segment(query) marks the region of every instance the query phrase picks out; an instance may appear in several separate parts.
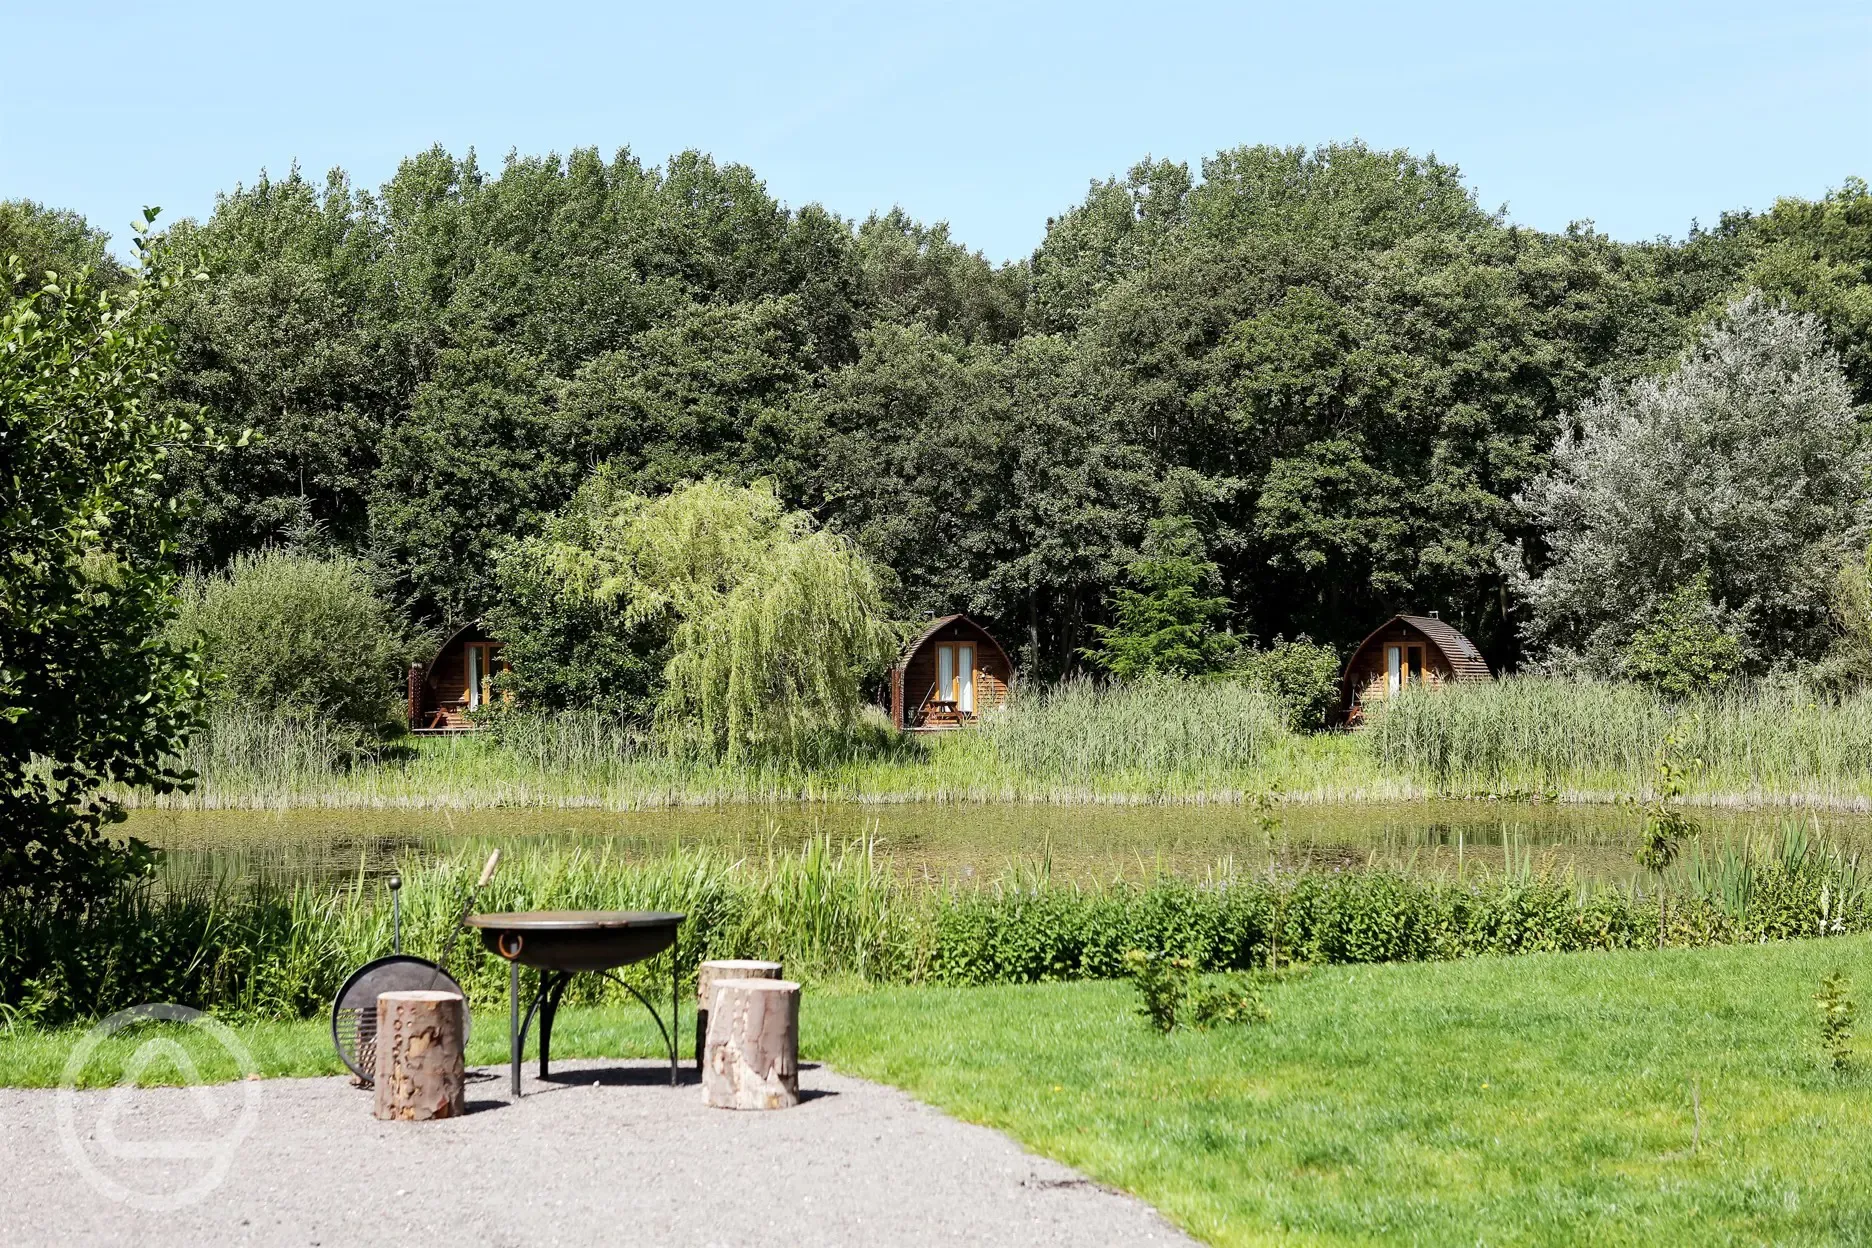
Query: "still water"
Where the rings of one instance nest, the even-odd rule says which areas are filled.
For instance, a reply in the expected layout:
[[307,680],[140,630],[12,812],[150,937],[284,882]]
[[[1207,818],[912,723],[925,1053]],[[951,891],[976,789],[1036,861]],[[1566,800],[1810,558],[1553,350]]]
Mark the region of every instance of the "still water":
[[[1349,870],[1374,865],[1424,872],[1496,873],[1523,869],[1571,874],[1581,880],[1622,881],[1638,873],[1632,859],[1642,813],[1619,806],[1430,801],[1392,804],[1289,804],[1271,812],[1276,826],[1266,829],[1258,812],[1241,806],[847,805],[738,806],[641,812],[574,810],[442,810],[137,811],[126,830],[165,850],[172,873],[280,881],[349,879],[411,855],[445,856],[498,846],[511,855],[575,846],[623,860],[659,856],[676,847],[708,847],[738,857],[791,852],[820,837],[841,845],[866,840],[899,871],[934,879],[981,879],[1046,862],[1055,876],[1083,880],[1147,878],[1161,872],[1200,876],[1222,864],[1252,870],[1276,855],[1283,866]],[[1804,821],[1811,837],[1851,852],[1872,847],[1872,815],[1835,812],[1696,810],[1708,846],[1754,836],[1777,840],[1788,821]]]

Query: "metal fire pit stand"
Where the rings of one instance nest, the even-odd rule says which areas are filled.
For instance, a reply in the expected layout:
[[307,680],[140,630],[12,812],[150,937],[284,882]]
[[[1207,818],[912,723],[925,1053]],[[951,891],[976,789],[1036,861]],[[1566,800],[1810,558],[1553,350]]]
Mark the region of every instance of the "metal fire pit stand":
[[[679,927],[685,915],[659,912],[535,912],[471,916],[466,922],[480,929],[484,945],[510,963],[510,1040],[511,1094],[514,1100],[521,1097],[521,1068],[526,1037],[536,1015],[539,1020],[539,1072],[542,1079],[549,1077],[551,1029],[562,997],[574,974],[595,972],[621,985],[645,1007],[658,1027],[669,1056],[671,1086],[677,1083],[678,1060],[677,1026],[680,1003],[679,968]],[[636,987],[614,973],[615,968],[652,958],[667,949],[670,957],[671,1015],[667,1028],[657,1008]],[[538,982],[523,1019],[520,1010],[522,963],[539,970]]]

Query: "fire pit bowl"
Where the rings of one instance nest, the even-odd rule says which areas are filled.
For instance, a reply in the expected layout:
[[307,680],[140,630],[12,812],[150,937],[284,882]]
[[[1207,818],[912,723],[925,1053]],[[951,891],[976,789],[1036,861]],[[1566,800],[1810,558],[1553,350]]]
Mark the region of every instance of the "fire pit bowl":
[[[670,1056],[672,1085],[676,1082],[678,1055],[675,1037],[679,1004],[677,946],[679,928],[686,915],[666,912],[604,911],[542,911],[472,915],[465,923],[480,930],[484,946],[510,963],[510,1044],[512,1096],[520,1097],[520,1068],[526,1035],[537,1012],[540,1020],[540,1076],[548,1077],[551,1029],[557,1008],[573,973],[598,973],[623,986],[645,1006],[659,1027]],[[634,986],[612,973],[615,968],[652,958],[666,950],[670,951],[671,1015],[667,1029],[655,1007]],[[538,970],[538,983],[523,1022],[519,1010],[521,965]]]
[[673,946],[685,915],[659,912],[573,911],[543,911],[473,915],[466,923],[479,929],[484,946],[507,960],[544,971],[598,972],[641,961]]

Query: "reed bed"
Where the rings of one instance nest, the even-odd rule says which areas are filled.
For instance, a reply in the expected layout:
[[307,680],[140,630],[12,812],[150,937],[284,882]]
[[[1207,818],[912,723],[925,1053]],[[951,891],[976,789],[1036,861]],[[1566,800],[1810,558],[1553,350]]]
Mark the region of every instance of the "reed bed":
[[1820,698],[1773,686],[1742,687],[1705,699],[1674,703],[1631,685],[1522,676],[1434,690],[1410,690],[1376,709],[1364,737],[1374,763],[1381,769],[1422,777],[1442,792],[1454,795],[1522,793],[1591,798],[1645,793],[1663,755],[1689,768],[1691,792],[1706,797],[1858,804],[1872,796],[1872,697],[1862,694],[1844,698]]
[[1741,688],[1699,702],[1673,703],[1631,685],[1514,676],[1483,684],[1410,691],[1374,709],[1367,729],[1353,733],[1295,734],[1263,692],[1232,682],[1160,679],[1107,687],[1079,681],[1028,693],[972,731],[902,737],[873,715],[855,731],[818,743],[812,761],[727,765],[674,755],[628,726],[592,712],[503,715],[494,733],[361,744],[305,719],[226,711],[193,741],[183,761],[202,777],[192,795],[118,794],[130,804],[188,808],[397,807],[586,807],[621,810],[764,802],[1239,802],[1278,788],[1292,800],[1347,801],[1394,800],[1433,795],[1605,800],[1647,793],[1663,752],[1689,766],[1693,801],[1862,807],[1872,803],[1872,696],[1820,699],[1772,686]]
[[[1118,977],[1129,949],[1172,950],[1210,969],[1241,969],[1291,961],[1322,963],[1436,960],[1477,955],[1640,947],[1658,939],[1658,896],[1639,887],[1588,886],[1522,862],[1517,869],[1461,880],[1391,870],[1240,869],[1225,860],[1203,875],[1095,883],[1056,880],[1046,860],[1012,865],[990,881],[932,879],[893,869],[865,842],[821,839],[804,848],[730,856],[717,850],[678,849],[651,860],[626,861],[581,848],[517,852],[480,898],[481,909],[659,909],[685,913],[680,972],[686,979],[702,957],[780,957],[795,977],[889,983],[990,983]],[[322,1014],[346,973],[391,949],[390,913],[381,875],[362,871],[342,887],[186,877],[134,888],[80,916],[37,909],[0,915],[0,1022],[58,1023],[144,1001],[167,1000],[253,1017],[298,1018]],[[1856,858],[1822,847],[1801,831],[1772,846],[1731,847],[1711,860],[1695,855],[1669,878],[1669,940],[1689,945],[1872,931],[1872,913]],[[405,949],[439,957],[482,856],[478,844],[440,861],[410,857],[402,863]],[[505,966],[463,936],[451,964],[477,1005],[496,1005],[505,991]],[[620,1001],[623,989],[589,976],[574,985],[574,1000]],[[643,987],[667,985],[668,964],[637,968]]]
[[1163,679],[1107,688],[1080,681],[1021,698],[1007,711],[988,716],[980,731],[904,737],[877,715],[814,748],[812,762],[712,763],[667,752],[640,732],[593,712],[501,715],[492,732],[463,737],[414,738],[364,745],[338,737],[316,721],[233,710],[221,713],[191,744],[182,761],[201,776],[194,792],[157,798],[133,792],[118,795],[130,805],[189,808],[284,808],[297,806],[590,807],[627,810],[685,805],[786,801],[1230,801],[1266,787],[1269,764],[1303,752],[1266,694],[1234,684]]
[[1132,777],[1145,782],[1212,779],[1226,781],[1256,772],[1277,744],[1290,736],[1284,713],[1264,691],[1229,681],[1198,682],[1159,678],[1105,687],[1079,679],[1017,699],[1006,714],[986,716],[979,734],[988,754],[1005,767],[1032,777],[1088,784],[1117,777]]

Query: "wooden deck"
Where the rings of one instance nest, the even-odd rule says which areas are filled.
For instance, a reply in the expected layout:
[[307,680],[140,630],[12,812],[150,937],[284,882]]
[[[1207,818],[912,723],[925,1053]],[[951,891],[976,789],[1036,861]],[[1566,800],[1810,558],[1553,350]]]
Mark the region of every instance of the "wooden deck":
[[427,721],[411,729],[413,735],[459,735],[483,731],[482,727],[472,722],[465,707],[457,705],[445,705],[431,711]]

